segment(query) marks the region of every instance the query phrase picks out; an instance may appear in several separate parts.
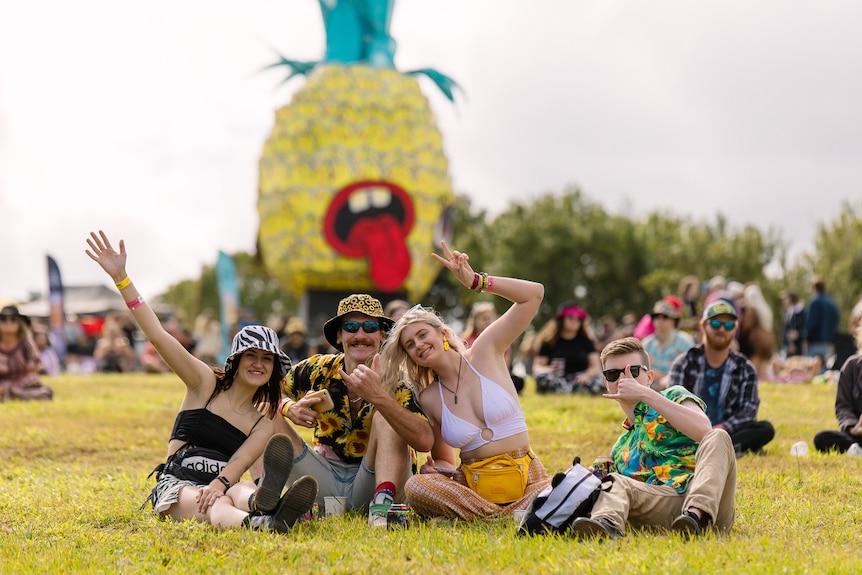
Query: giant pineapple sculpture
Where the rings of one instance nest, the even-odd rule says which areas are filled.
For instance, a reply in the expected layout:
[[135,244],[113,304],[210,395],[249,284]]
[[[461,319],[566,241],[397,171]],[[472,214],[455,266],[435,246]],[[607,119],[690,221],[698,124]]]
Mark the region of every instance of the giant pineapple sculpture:
[[[320,1],[327,33],[327,56],[319,65],[283,60],[279,63],[307,76],[307,83],[295,93],[290,103],[277,111],[273,130],[263,149],[260,165],[258,212],[260,216],[259,252],[268,270],[288,292],[300,298],[310,289],[334,292],[367,291],[387,294],[403,293],[416,302],[428,291],[439,269],[427,255],[451,230],[451,215],[454,198],[440,134],[433,115],[414,74],[404,74],[393,69],[394,42],[389,35],[392,1]],[[433,70],[424,70],[451,97],[452,81]]]

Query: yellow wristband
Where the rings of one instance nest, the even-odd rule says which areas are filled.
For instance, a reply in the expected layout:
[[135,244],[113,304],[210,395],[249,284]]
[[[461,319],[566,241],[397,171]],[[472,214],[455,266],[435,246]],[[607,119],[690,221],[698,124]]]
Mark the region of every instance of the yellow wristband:
[[119,282],[115,284],[118,289],[118,290],[122,290],[129,286],[131,283],[130,279],[127,275],[124,279]]
[[294,400],[289,398],[285,398],[285,400],[283,400],[280,412],[282,416],[286,417],[290,406],[297,402]]

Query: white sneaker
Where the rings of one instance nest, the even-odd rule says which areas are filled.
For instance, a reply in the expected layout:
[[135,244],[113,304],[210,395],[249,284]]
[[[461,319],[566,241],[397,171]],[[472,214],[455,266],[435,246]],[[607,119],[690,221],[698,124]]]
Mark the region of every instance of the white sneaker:
[[368,524],[373,527],[387,527],[387,514],[392,501],[388,499],[380,503],[371,503],[369,507]]
[[858,456],[862,455],[862,445],[861,447],[859,443],[853,443],[849,448],[847,452],[847,455],[852,456]]

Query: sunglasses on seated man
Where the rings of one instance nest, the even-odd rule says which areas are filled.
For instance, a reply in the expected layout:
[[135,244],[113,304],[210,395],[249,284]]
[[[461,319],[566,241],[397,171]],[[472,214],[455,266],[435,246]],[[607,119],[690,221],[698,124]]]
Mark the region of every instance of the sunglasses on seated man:
[[641,374],[641,370],[646,371],[650,369],[645,365],[630,365],[623,369],[607,369],[602,372],[606,380],[610,382],[616,382],[620,377],[628,369],[633,379],[636,378]]
[[737,322],[733,321],[721,321],[716,319],[712,319],[708,321],[708,325],[714,330],[718,330],[722,327],[727,331],[733,330]]
[[376,321],[365,321],[361,322],[355,321],[347,321],[342,323],[341,327],[349,333],[357,333],[361,327],[366,333],[374,333],[380,330],[380,322]]

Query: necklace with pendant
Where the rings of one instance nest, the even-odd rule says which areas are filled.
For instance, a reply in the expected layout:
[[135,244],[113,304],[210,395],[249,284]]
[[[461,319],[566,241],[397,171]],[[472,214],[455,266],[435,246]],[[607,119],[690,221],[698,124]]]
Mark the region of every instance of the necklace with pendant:
[[454,404],[458,404],[458,397],[457,395],[460,384],[461,369],[463,362],[463,356],[459,354],[459,363],[458,374],[456,384],[454,391],[443,384],[438,374],[436,377],[436,380],[440,386],[441,386],[449,392],[453,394],[454,398]]

